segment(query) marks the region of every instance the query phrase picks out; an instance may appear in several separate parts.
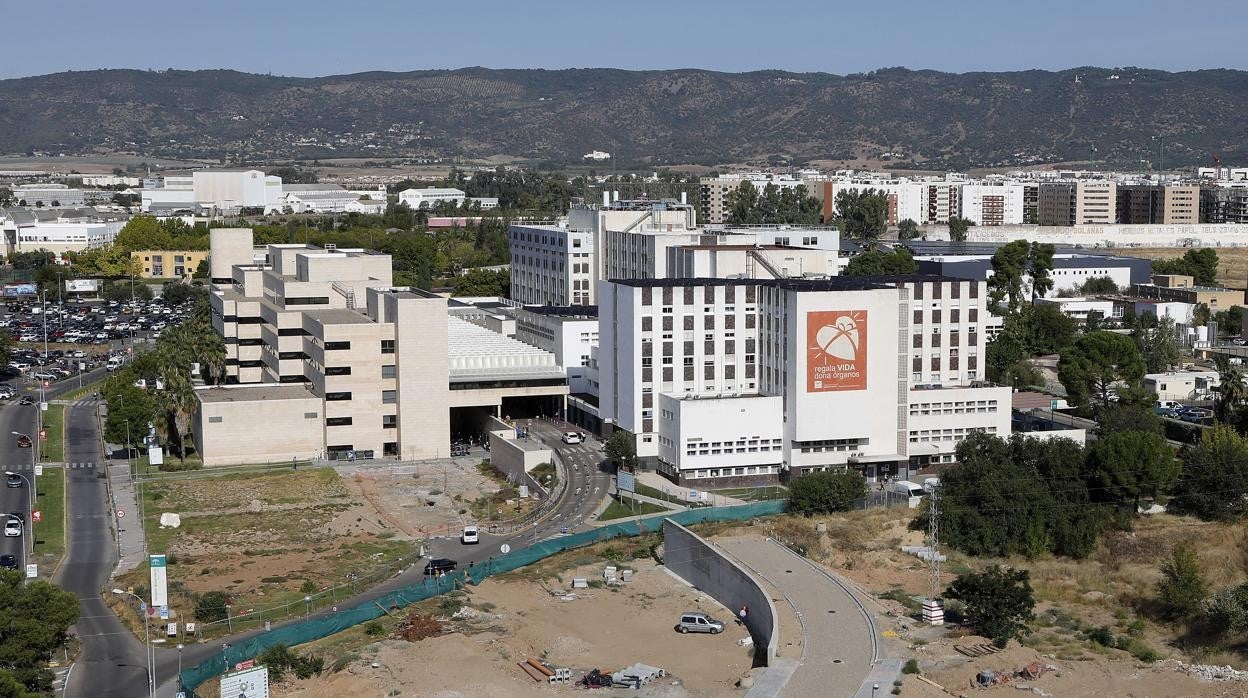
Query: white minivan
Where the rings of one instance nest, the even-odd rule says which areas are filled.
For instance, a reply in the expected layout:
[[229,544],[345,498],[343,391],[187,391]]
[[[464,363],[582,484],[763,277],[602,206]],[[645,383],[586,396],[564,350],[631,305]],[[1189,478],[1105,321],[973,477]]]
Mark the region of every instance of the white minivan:
[[461,538],[462,544],[466,545],[479,544],[479,529],[476,525],[464,526]]
[[889,484],[892,491],[907,497],[907,504],[909,508],[917,508],[922,499],[927,493],[921,485],[910,481],[900,480]]

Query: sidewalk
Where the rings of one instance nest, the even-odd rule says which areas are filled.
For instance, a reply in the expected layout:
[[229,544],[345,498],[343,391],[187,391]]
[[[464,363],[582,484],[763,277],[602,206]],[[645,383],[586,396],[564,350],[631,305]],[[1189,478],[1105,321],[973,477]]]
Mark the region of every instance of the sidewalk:
[[[118,563],[111,576],[115,577],[134,569],[147,560],[146,541],[135,488],[131,478],[129,461],[122,459],[110,459],[106,462],[113,519],[117,527],[118,537]],[[106,444],[107,453],[111,455],[115,450],[124,450],[120,446]],[[118,516],[118,512],[124,512],[124,516]]]

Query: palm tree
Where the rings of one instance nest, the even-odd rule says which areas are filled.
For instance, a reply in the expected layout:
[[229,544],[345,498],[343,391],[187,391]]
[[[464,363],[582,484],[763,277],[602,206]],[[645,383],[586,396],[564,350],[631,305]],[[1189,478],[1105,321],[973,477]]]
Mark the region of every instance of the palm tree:
[[180,462],[184,462],[186,453],[185,436],[190,432],[190,419],[197,407],[197,401],[189,376],[180,366],[167,364],[161,375],[163,387],[157,396],[157,400],[169,423],[175,428]]
[[1248,386],[1245,382],[1248,376],[1241,364],[1232,364],[1229,356],[1225,354],[1216,354],[1214,359],[1215,367],[1218,373],[1219,385],[1216,389],[1218,396],[1215,403],[1215,408],[1219,421],[1229,423],[1231,414],[1236,406],[1248,398]]

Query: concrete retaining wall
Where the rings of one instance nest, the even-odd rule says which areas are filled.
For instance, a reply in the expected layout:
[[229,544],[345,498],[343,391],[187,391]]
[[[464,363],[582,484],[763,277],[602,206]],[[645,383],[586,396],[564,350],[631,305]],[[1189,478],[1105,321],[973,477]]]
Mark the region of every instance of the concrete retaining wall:
[[706,593],[730,611],[731,617],[720,619],[731,628],[737,612],[743,604],[748,606],[746,625],[753,639],[756,649],[756,658],[768,666],[776,657],[778,641],[777,615],[771,600],[758,581],[747,571],[733,561],[712,544],[669,519],[663,521],[664,554],[663,559],[665,566],[699,590]]

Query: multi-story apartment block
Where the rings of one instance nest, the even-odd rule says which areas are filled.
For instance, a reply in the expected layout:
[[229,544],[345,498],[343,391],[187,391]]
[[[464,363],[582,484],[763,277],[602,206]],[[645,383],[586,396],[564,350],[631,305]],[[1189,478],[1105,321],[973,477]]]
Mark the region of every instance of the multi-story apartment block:
[[1134,184],[1117,186],[1117,222],[1121,224],[1197,224],[1200,220],[1200,187],[1193,185],[1147,185]]
[[1106,180],[1093,180],[1081,179],[1076,183],[1075,192],[1075,224],[1081,225],[1088,224],[1112,224],[1116,222],[1117,200],[1116,190],[1117,186],[1114,181]]
[[208,250],[135,250],[131,252],[131,257],[139,262],[142,277],[158,279],[162,278],[171,279],[179,279],[190,276],[195,273],[199,265],[207,261],[208,257]]
[[926,224],[934,224],[947,223],[951,217],[958,216],[961,211],[961,194],[962,184],[953,182],[930,182],[924,184],[924,192],[925,204],[924,217],[920,222]]
[[987,315],[983,282],[917,276],[807,280],[693,279],[623,280],[600,283],[599,407],[603,420],[636,435],[638,452],[671,478],[712,483],[755,482],[812,469],[854,466],[870,477],[908,472],[934,462],[950,462],[956,442],[979,430],[1003,434],[1009,431],[1009,388],[981,387]]
[[1016,225],[1024,223],[1024,186],[1020,183],[1009,183],[1003,182],[988,184],[964,184],[961,188],[961,218],[971,221],[974,225],[983,227],[987,226]]
[[712,177],[704,177],[700,179],[700,187],[701,199],[698,217],[706,224],[722,224],[727,222],[726,202],[728,193],[738,188],[743,182],[749,182],[760,192],[769,185],[783,189],[790,188],[801,188],[805,194],[818,197],[820,193],[813,180],[793,175],[764,172],[737,173]]
[[1200,222],[1205,223],[1230,223],[1243,224],[1248,223],[1248,184],[1239,183],[1233,184],[1223,182],[1217,187],[1202,187],[1200,193]]
[[1042,226],[1071,226],[1076,224],[1076,184],[1067,182],[1045,182],[1039,184],[1037,188],[1037,223]]

